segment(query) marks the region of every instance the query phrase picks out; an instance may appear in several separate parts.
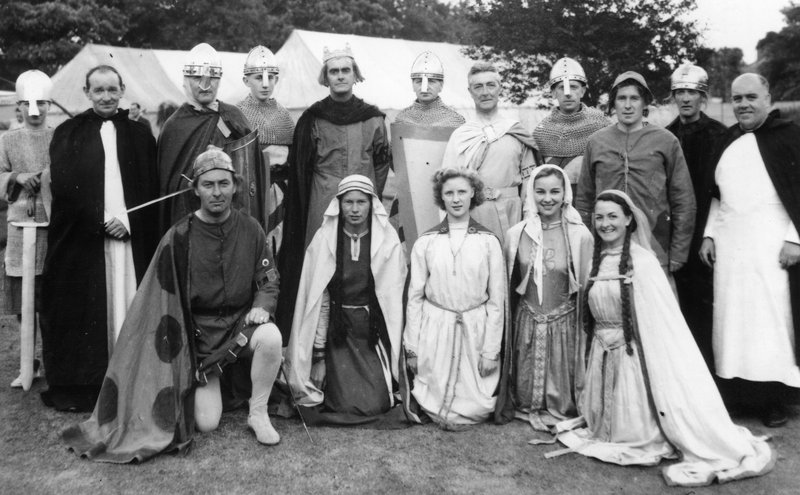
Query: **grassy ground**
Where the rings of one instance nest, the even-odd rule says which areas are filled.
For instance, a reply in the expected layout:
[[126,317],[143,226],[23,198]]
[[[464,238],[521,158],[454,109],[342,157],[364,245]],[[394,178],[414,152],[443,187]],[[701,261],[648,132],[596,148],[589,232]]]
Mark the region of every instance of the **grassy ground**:
[[276,419],[274,424],[283,437],[281,444],[271,448],[260,446],[245,426],[246,412],[240,411],[224,415],[219,431],[196,435],[194,447],[187,456],[163,455],[140,465],[112,465],[87,462],[68,452],[58,439],[61,429],[87,418],[88,414],[58,413],[42,406],[38,394],[46,385],[39,380],[28,394],[6,386],[16,376],[18,365],[18,327],[14,319],[1,318],[0,323],[0,419],[0,494],[69,493],[424,493],[671,494],[797,494],[800,469],[800,418],[794,417],[787,427],[767,430],[754,418],[735,419],[758,434],[770,433],[779,457],[775,470],[764,477],[700,489],[667,488],[657,468],[618,467],[572,454],[546,460],[543,453],[560,447],[527,445],[536,434],[521,421],[506,426],[483,425],[458,433],[444,432],[431,425],[392,431],[312,427],[313,445],[308,441],[299,421]]

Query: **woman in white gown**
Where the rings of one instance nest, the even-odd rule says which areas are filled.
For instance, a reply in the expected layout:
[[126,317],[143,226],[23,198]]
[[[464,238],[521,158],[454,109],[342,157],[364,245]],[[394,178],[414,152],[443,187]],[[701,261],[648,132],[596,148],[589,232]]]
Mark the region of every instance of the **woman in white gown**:
[[623,192],[611,190],[600,193],[595,203],[593,218],[596,234],[594,252],[584,306],[584,323],[591,340],[585,385],[578,406],[587,427],[561,434],[558,439],[578,453],[621,465],[656,465],[663,459],[681,459],[662,470],[669,485],[699,486],[765,474],[774,467],[775,455],[763,438],[754,437],[747,429],[733,424],[683,317],[665,276],[643,233],[649,233],[646,217]]
[[485,421],[494,410],[499,376],[499,359],[505,324],[506,280],[502,250],[498,237],[470,218],[470,210],[483,201],[483,183],[475,173],[464,169],[445,168],[437,171],[434,177],[434,197],[437,204],[446,211],[446,218],[441,224],[421,236],[413,246],[404,343],[408,367],[414,375],[412,394],[420,406],[433,420],[446,429]]

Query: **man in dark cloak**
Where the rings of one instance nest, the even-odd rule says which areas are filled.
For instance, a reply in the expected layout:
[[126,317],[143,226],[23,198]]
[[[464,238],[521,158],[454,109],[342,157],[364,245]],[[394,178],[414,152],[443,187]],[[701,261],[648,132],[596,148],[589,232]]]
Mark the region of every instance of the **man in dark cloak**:
[[[165,123],[158,140],[158,166],[160,193],[166,195],[186,189],[190,186],[188,181],[194,161],[210,144],[225,149],[232,158],[237,172],[244,177],[243,191],[235,208],[251,209],[246,199],[253,198],[252,211],[248,211],[266,229],[266,208],[264,196],[269,188],[262,173],[260,153],[257,140],[247,120],[239,108],[216,99],[222,74],[221,60],[215,49],[206,43],[201,43],[192,49],[183,68],[184,88],[187,100]],[[160,233],[164,233],[176,221],[199,208],[199,201],[187,191],[163,202],[161,208]],[[254,151],[243,160],[239,158],[242,151]],[[239,148],[239,153],[230,151],[232,147]]]
[[713,372],[712,329],[713,301],[713,272],[701,262],[699,252],[706,220],[713,195],[714,179],[713,174],[717,149],[727,137],[727,128],[721,123],[709,117],[701,110],[707,101],[708,79],[706,71],[692,64],[685,64],[676,69],[671,78],[672,97],[678,107],[679,115],[666,128],[678,138],[685,157],[693,185],[697,207],[695,227],[686,265],[674,273],[679,302],[685,319],[709,368]]
[[[44,358],[49,389],[41,394],[44,403],[59,410],[88,411],[92,408],[103,379],[116,332],[111,316],[124,314],[130,301],[125,296],[122,308],[113,306],[120,298],[119,290],[134,293],[145,272],[158,240],[156,229],[156,209],[145,207],[129,214],[126,210],[150,201],[157,195],[157,177],[155,167],[155,140],[147,127],[129,119],[127,110],[118,110],[119,101],[124,93],[124,86],[118,72],[109,66],[99,66],[88,71],[85,90],[94,107],[61,124],[55,131],[50,148],[53,202],[51,220],[48,230],[48,247],[43,275],[41,325]],[[111,251],[118,248],[125,254],[111,263],[107,261]],[[124,288],[110,281],[115,277],[123,278]],[[115,188],[122,191],[123,198],[116,197]]]
[[307,109],[298,120],[288,161],[289,171],[283,246],[279,254],[278,264],[281,275],[281,288],[277,311],[278,325],[282,332],[285,345],[288,341],[305,251],[313,236],[322,223],[324,211],[336,194],[338,184],[344,177],[355,174],[365,175],[375,184],[377,195],[381,197],[387,179],[391,161],[390,145],[385,127],[384,114],[376,107],[354,96],[353,85],[364,80],[348,44],[344,49],[329,51],[326,46],[318,82],[330,89],[330,95]]

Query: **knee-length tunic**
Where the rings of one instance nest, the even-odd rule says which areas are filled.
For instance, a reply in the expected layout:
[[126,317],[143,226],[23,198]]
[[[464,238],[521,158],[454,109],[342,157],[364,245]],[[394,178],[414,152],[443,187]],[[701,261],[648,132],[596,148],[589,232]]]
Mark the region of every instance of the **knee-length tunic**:
[[406,350],[416,354],[418,371],[413,384],[413,395],[420,405],[435,421],[445,424],[473,424],[486,420],[494,409],[499,375],[498,369],[486,377],[479,376],[478,365],[480,358],[498,359],[504,328],[506,291],[505,269],[501,246],[497,238],[478,224],[471,222],[463,241],[455,251],[451,247],[448,225],[446,221],[437,228],[419,237],[413,248],[404,343]]

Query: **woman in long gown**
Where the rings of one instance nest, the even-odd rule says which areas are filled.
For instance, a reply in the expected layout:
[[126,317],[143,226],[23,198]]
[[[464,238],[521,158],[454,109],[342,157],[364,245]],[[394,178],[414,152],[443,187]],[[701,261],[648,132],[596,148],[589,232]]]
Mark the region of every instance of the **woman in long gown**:
[[485,421],[495,408],[501,346],[505,326],[506,280],[502,249],[497,237],[470,217],[470,210],[483,201],[483,183],[475,173],[464,169],[445,168],[437,171],[434,177],[434,198],[438,206],[446,211],[446,217],[442,223],[419,237],[413,247],[404,344],[409,369],[415,374],[412,394],[420,406],[433,420],[446,429]]
[[359,424],[373,421],[395,405],[394,389],[399,380],[399,357],[402,328],[402,293],[406,275],[405,258],[397,234],[388,222],[388,217],[367,176],[351,175],[340,181],[337,194],[325,212],[325,220],[306,251],[291,335],[286,355],[287,376],[298,405],[310,407],[304,414],[312,423]]
[[577,416],[577,396],[584,377],[586,338],[579,325],[579,302],[586,276],[584,262],[591,256],[593,237],[572,205],[572,190],[565,172],[556,165],[543,165],[533,170],[527,184],[525,211],[526,219],[513,227],[507,232],[505,249],[507,269],[511,279],[509,300],[514,319],[509,338],[505,342],[504,362],[496,421],[505,422],[515,417],[530,422],[534,429],[547,431],[559,421]]
[[591,341],[585,383],[578,405],[587,427],[561,434],[558,439],[578,453],[621,465],[656,465],[663,459],[681,459],[678,463],[666,466],[662,472],[669,485],[699,486],[765,474],[774,467],[775,455],[763,438],[754,437],[747,429],[733,424],[683,317],[663,271],[648,244],[649,230],[645,216],[623,192],[610,190],[597,195],[593,215],[596,237],[589,281],[586,288],[584,322]]

